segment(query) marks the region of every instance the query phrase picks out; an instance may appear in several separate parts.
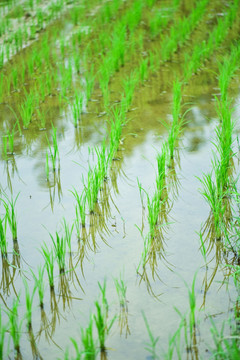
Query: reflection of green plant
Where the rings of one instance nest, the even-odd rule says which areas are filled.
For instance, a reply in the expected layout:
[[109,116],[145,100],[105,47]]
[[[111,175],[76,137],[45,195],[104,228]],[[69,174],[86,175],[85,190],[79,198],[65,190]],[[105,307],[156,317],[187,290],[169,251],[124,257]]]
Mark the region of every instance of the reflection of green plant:
[[126,307],[126,301],[127,303],[126,296],[127,286],[125,284],[123,280],[121,275],[120,274],[120,279],[114,279],[115,286],[118,296],[120,304],[120,307]]
[[142,315],[147,329],[150,341],[150,343],[147,343],[145,348],[151,355],[151,359],[156,360],[154,359],[159,359],[159,357],[156,353],[156,347],[158,340],[159,342],[159,337],[155,338],[153,335],[146,317],[144,312],[142,310]]

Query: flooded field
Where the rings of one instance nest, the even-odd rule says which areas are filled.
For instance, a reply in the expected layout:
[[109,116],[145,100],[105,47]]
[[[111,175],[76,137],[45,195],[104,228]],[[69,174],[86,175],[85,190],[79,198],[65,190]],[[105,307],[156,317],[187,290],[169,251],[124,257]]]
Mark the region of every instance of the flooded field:
[[110,1],[90,0],[0,1],[0,248],[1,252],[0,311],[0,359],[110,359],[240,359],[240,312],[239,308],[240,280],[239,148],[240,84],[239,72],[240,56],[239,34],[240,28],[239,1],[177,0],[114,0]]

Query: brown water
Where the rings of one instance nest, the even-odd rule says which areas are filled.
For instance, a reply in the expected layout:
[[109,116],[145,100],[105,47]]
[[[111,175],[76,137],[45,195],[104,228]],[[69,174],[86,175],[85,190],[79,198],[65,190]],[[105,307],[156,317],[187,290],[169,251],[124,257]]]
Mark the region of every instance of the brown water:
[[[177,181],[173,182],[169,197],[170,206],[163,232],[163,246],[156,254],[154,276],[149,265],[143,277],[136,272],[143,248],[143,240],[137,226],[147,235],[147,211],[142,208],[137,178],[149,193],[153,193],[156,171],[156,156],[168,132],[161,121],[170,121],[171,113],[173,69],[179,73],[183,49],[173,62],[162,66],[158,73],[135,91],[132,109],[128,114],[129,123],[124,127],[122,143],[118,152],[118,160],[113,162],[100,204],[105,212],[87,216],[87,227],[89,246],[84,249],[82,262],[77,238],[74,229],[72,239],[73,263],[76,267],[64,277],[59,278],[56,265],[55,292],[55,306],[51,308],[47,274],[44,300],[45,320],[38,306],[37,292],[35,296],[33,311],[33,331],[37,349],[43,359],[63,358],[66,347],[70,347],[70,353],[74,354],[70,338],[80,339],[80,328],[87,326],[91,312],[95,311],[94,302],[99,296],[98,282],[102,283],[107,278],[107,295],[111,317],[120,311],[114,280],[122,273],[127,287],[128,311],[122,331],[116,321],[107,340],[107,358],[116,360],[125,358],[132,359],[147,359],[148,353],[144,348],[149,339],[141,312],[145,313],[154,336],[159,336],[160,356],[167,350],[169,338],[179,326],[180,319],[174,307],[184,313],[189,310],[188,295],[184,281],[190,286],[197,271],[196,289],[197,307],[197,328],[196,333],[197,345],[192,354],[193,359],[210,357],[209,349],[213,344],[210,333],[210,314],[218,325],[229,317],[235,294],[235,289],[231,280],[226,279],[225,261],[218,242],[213,244],[207,256],[207,268],[200,252],[199,233],[209,214],[209,208],[199,191],[200,183],[197,178],[210,171],[213,147],[212,141],[217,120],[213,94],[218,93],[216,76],[208,70],[216,70],[215,59],[184,88],[184,100],[192,110],[187,114],[188,123],[184,129],[179,148],[179,163],[175,166]],[[20,257],[13,253],[10,233],[8,237],[9,261],[17,261],[17,269],[11,266],[2,267],[2,280],[4,279],[3,270],[10,278],[5,287],[1,284],[1,296],[3,307],[11,307],[13,299],[20,293],[19,316],[23,318],[25,311],[23,278],[27,279],[30,289],[33,285],[31,270],[37,272],[37,266],[44,263],[39,250],[44,242],[51,247],[51,239],[49,235],[61,230],[63,216],[70,225],[75,220],[75,200],[70,191],[75,187],[80,193],[83,189],[82,178],[86,176],[89,163],[97,161],[88,150],[100,145],[107,131],[106,116],[99,116],[103,108],[97,88],[78,128],[74,128],[69,107],[66,103],[59,104],[57,96],[48,97],[45,104],[49,111],[46,131],[40,131],[34,124],[15,138],[14,154],[9,154],[6,160],[1,157],[0,168],[1,189],[8,194],[19,195],[16,205],[18,225],[18,243]],[[45,171],[45,156],[47,149],[46,134],[51,135],[51,121],[57,129],[60,160],[60,169],[47,183]],[[0,107],[0,129],[2,137],[6,130],[15,120],[8,106],[22,102],[22,94],[12,93]],[[32,359],[34,351],[31,347],[24,322],[22,330],[21,351],[23,359]],[[112,101],[119,99],[119,80],[133,65],[128,63],[112,80]],[[230,92],[235,106],[239,105],[239,80],[237,76],[231,84]],[[193,36],[203,38],[206,32],[197,30]],[[217,54],[228,52],[228,41]],[[21,58],[20,53],[14,61],[15,66]],[[6,74],[11,72],[11,63],[6,69]],[[221,8],[222,2],[218,1],[215,6]],[[183,347],[183,358],[188,357]],[[4,210],[2,205],[0,211],[3,216]],[[185,49],[189,52],[190,42]],[[208,15],[203,19],[207,23]]]

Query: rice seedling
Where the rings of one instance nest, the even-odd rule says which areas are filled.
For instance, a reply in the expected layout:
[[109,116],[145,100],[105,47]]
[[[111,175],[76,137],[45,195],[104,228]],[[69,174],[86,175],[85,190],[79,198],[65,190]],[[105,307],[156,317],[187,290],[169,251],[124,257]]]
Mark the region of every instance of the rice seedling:
[[2,197],[1,199],[5,208],[6,215],[5,215],[12,234],[12,238],[14,242],[17,241],[17,222],[15,208],[17,199],[18,199],[20,193],[19,192],[15,198],[15,200],[11,195],[11,199],[8,198],[6,194],[3,194],[6,200],[5,201]]
[[81,118],[81,114],[83,109],[83,102],[84,98],[83,93],[81,93],[75,92],[74,101],[71,106],[72,113],[73,115],[75,129],[78,125],[78,121],[79,122]]
[[94,341],[93,328],[93,317],[91,314],[88,327],[85,329],[81,328],[81,341],[83,346],[83,350],[82,352],[84,356],[84,359],[88,360],[92,360],[96,359],[98,352],[98,351],[95,339]]
[[[53,172],[57,171],[56,170],[56,162],[58,158],[58,168],[60,168],[60,162],[58,145],[57,140],[57,129],[52,125],[52,135],[53,149],[51,146],[49,141],[47,137],[46,136],[51,159]],[[48,164],[48,156],[46,156],[46,167]],[[48,171],[45,172],[48,174]],[[48,168],[49,170],[49,167]]]
[[126,112],[127,111],[128,111],[131,105],[133,98],[134,91],[137,83],[137,75],[134,71],[131,75],[123,80],[123,89],[124,91],[122,95],[122,105]]
[[65,237],[59,235],[57,231],[56,232],[56,241],[54,238],[50,233],[50,235],[53,245],[53,249],[55,254],[55,258],[56,258],[58,263],[59,269],[60,274],[61,274],[65,273],[66,261],[66,241]]
[[0,217],[0,247],[2,259],[5,258],[6,260],[7,256],[7,242],[6,229],[7,225],[6,218],[2,219]]
[[9,320],[9,332],[13,342],[15,352],[16,350],[17,357],[21,357],[20,346],[21,331],[22,327],[23,320],[19,321],[18,310],[19,302],[19,298],[17,298],[13,300],[13,304],[11,309],[7,313]]
[[98,334],[98,338],[101,352],[105,352],[106,348],[106,339],[109,334],[112,327],[115,321],[116,317],[115,315],[109,322],[108,319],[108,304],[106,298],[105,298],[103,299],[102,300],[102,304],[95,300],[95,304],[97,313],[93,315]]
[[45,291],[44,283],[44,279],[45,265],[44,267],[38,266],[38,275],[36,275],[32,270],[31,272],[35,282],[35,286],[38,291],[39,301],[39,305],[42,311],[44,308],[44,289]]
[[172,116],[172,125],[168,134],[168,140],[167,140],[170,158],[170,160],[173,160],[174,156],[174,151],[176,147],[177,141],[181,132],[183,123],[183,119],[180,118],[181,114],[181,109],[182,93],[181,89],[182,87],[182,83],[177,79],[178,80],[174,81],[173,88],[173,95]]
[[32,294],[30,294],[30,292],[28,284],[26,280],[24,279],[23,279],[25,290],[25,295],[26,313],[27,327],[28,331],[32,330],[32,309],[34,296],[36,289],[36,285],[34,286]]
[[23,127],[24,129],[28,129],[29,125],[31,122],[35,106],[35,102],[34,93],[28,93],[30,94],[26,94],[26,97],[24,103],[20,106],[19,107],[19,112],[23,123]]
[[87,200],[85,192],[82,192],[81,196],[76,189],[77,188],[73,188],[73,191],[71,191],[77,202],[76,208],[76,221],[79,221],[80,218],[82,226],[83,227],[85,227],[86,223],[86,200]]
[[151,359],[159,359],[159,357],[156,352],[156,346],[159,340],[159,337],[155,338],[151,330],[145,314],[142,310],[142,315],[146,326],[150,341],[150,343],[147,343],[145,348],[151,355]]
[[47,271],[49,283],[50,289],[52,292],[54,289],[54,261],[55,259],[53,249],[49,250],[45,242],[44,242],[42,246],[41,247],[41,253],[44,259],[45,263],[45,267]]

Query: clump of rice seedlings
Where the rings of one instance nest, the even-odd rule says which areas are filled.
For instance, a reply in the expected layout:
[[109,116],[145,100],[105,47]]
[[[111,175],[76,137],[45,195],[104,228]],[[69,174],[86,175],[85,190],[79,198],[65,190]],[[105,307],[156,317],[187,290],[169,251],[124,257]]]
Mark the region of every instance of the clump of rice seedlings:
[[75,129],[78,125],[78,121],[79,122],[81,118],[81,114],[83,109],[83,93],[81,93],[75,92],[74,100],[71,106],[71,108],[73,116],[74,123]]
[[47,271],[49,283],[50,288],[51,292],[54,290],[54,263],[55,259],[53,249],[49,250],[45,242],[44,243],[41,247],[41,253],[44,259],[45,263],[45,267]]
[[122,105],[125,111],[128,111],[131,105],[133,98],[134,91],[137,83],[137,75],[134,71],[133,73],[131,73],[129,77],[125,78],[123,81],[123,88],[122,101]]
[[107,153],[106,144],[105,138],[102,142],[101,148],[95,148],[95,152],[97,156],[97,165],[100,184],[101,187],[105,181],[107,180],[107,175],[109,164],[109,157]]
[[98,351],[95,339],[94,341],[93,328],[93,317],[91,314],[88,327],[85,329],[81,328],[81,341],[83,346],[83,350],[82,352],[85,357],[84,358],[89,360],[93,360],[96,359],[98,352]]
[[56,230],[56,239],[50,234],[51,239],[53,244],[53,249],[55,254],[55,258],[56,258],[58,263],[60,275],[65,273],[66,261],[66,240],[64,236],[60,236]]
[[23,128],[27,130],[32,119],[33,114],[35,107],[35,95],[32,91],[31,93],[27,94],[25,100],[23,104],[19,106],[19,111],[23,124]]
[[23,279],[25,290],[25,295],[26,313],[27,325],[28,331],[32,330],[32,310],[34,295],[36,290],[36,286],[35,285],[32,294],[30,294],[30,292],[28,284],[26,280],[24,279]]
[[36,110],[40,124],[40,128],[38,129],[42,130],[46,130],[46,113],[43,113],[45,112],[39,110],[38,108],[37,111]]
[[115,315],[110,321],[108,318],[108,312],[109,308],[106,296],[106,279],[102,287],[99,282],[98,284],[101,292],[101,302],[97,301],[95,303],[97,313],[93,315],[98,334],[99,343],[101,352],[105,352],[106,348],[106,339],[109,334],[112,327],[115,321],[116,317]]
[[88,172],[87,180],[86,184],[84,183],[86,198],[90,212],[92,215],[94,212],[95,204],[97,203],[98,199],[98,193],[101,186],[100,185],[100,180],[98,170],[96,166],[92,169],[90,168]]
[[148,345],[144,348],[151,354],[151,359],[155,360],[158,359],[159,359],[159,356],[157,354],[156,350],[156,346],[159,340],[159,337],[157,337],[155,338],[150,328],[150,326],[147,320],[145,313],[142,310],[142,314],[145,324],[149,337],[150,342],[145,345]]
[[9,319],[9,332],[13,341],[14,349],[16,352],[17,357],[21,358],[20,346],[20,342],[22,325],[23,321],[21,320],[19,323],[18,310],[19,302],[19,298],[13,300],[13,305],[12,307],[7,314]]
[[35,282],[35,286],[38,291],[39,301],[39,305],[42,311],[44,308],[44,288],[45,290],[44,284],[44,280],[43,280],[45,269],[45,265],[44,267],[38,266],[38,275],[37,275],[32,271],[31,271]]
[[77,202],[75,209],[76,211],[76,220],[78,223],[80,219],[81,223],[81,224],[83,228],[85,227],[86,223],[86,196],[85,192],[81,192],[83,193],[80,195],[79,194],[76,189],[77,188],[73,188],[73,191],[71,191]]
[[181,130],[183,123],[183,119],[181,119],[181,111],[182,91],[181,92],[182,83],[178,80],[176,80],[173,85],[173,97],[172,116],[173,120],[172,121],[172,125],[169,131],[168,136],[168,140],[167,140],[170,158],[170,160],[174,160],[174,153]]
[[19,192],[15,198],[15,200],[12,196],[10,200],[5,193],[4,197],[5,195],[6,200],[2,199],[5,209],[6,215],[5,215],[9,226],[12,234],[12,238],[15,243],[17,240],[17,222],[15,208],[16,202],[20,193]]
[[125,46],[126,26],[126,25],[122,23],[121,22],[114,33],[112,41],[112,59],[114,70],[118,72],[120,69],[120,67],[123,67],[125,62],[125,50],[126,52]]
[[122,128],[125,124],[126,122],[126,118],[125,107],[120,106],[122,107],[113,107],[111,112],[110,115],[111,117],[109,122],[111,127],[110,133],[109,156],[109,161],[113,159],[117,151],[118,150],[122,132]]
[[[50,154],[50,158],[51,158],[53,172],[57,171],[56,170],[56,162],[58,159],[58,169],[60,166],[60,161],[58,145],[57,140],[57,130],[53,125],[52,127],[52,131],[53,129],[52,136],[53,148],[52,148],[48,139],[47,137],[48,146]],[[47,176],[49,173],[48,169],[49,171],[48,162],[48,156],[46,156],[46,170]],[[47,177],[48,179],[48,176]]]
[[[216,238],[219,239],[221,238],[221,228],[222,224],[223,208],[223,198],[225,194],[221,192],[222,188],[218,189],[212,177],[212,174],[204,174],[203,179],[199,179],[203,187],[204,188],[200,191],[209,204],[213,215],[215,234]],[[221,191],[220,193],[218,192]]]

